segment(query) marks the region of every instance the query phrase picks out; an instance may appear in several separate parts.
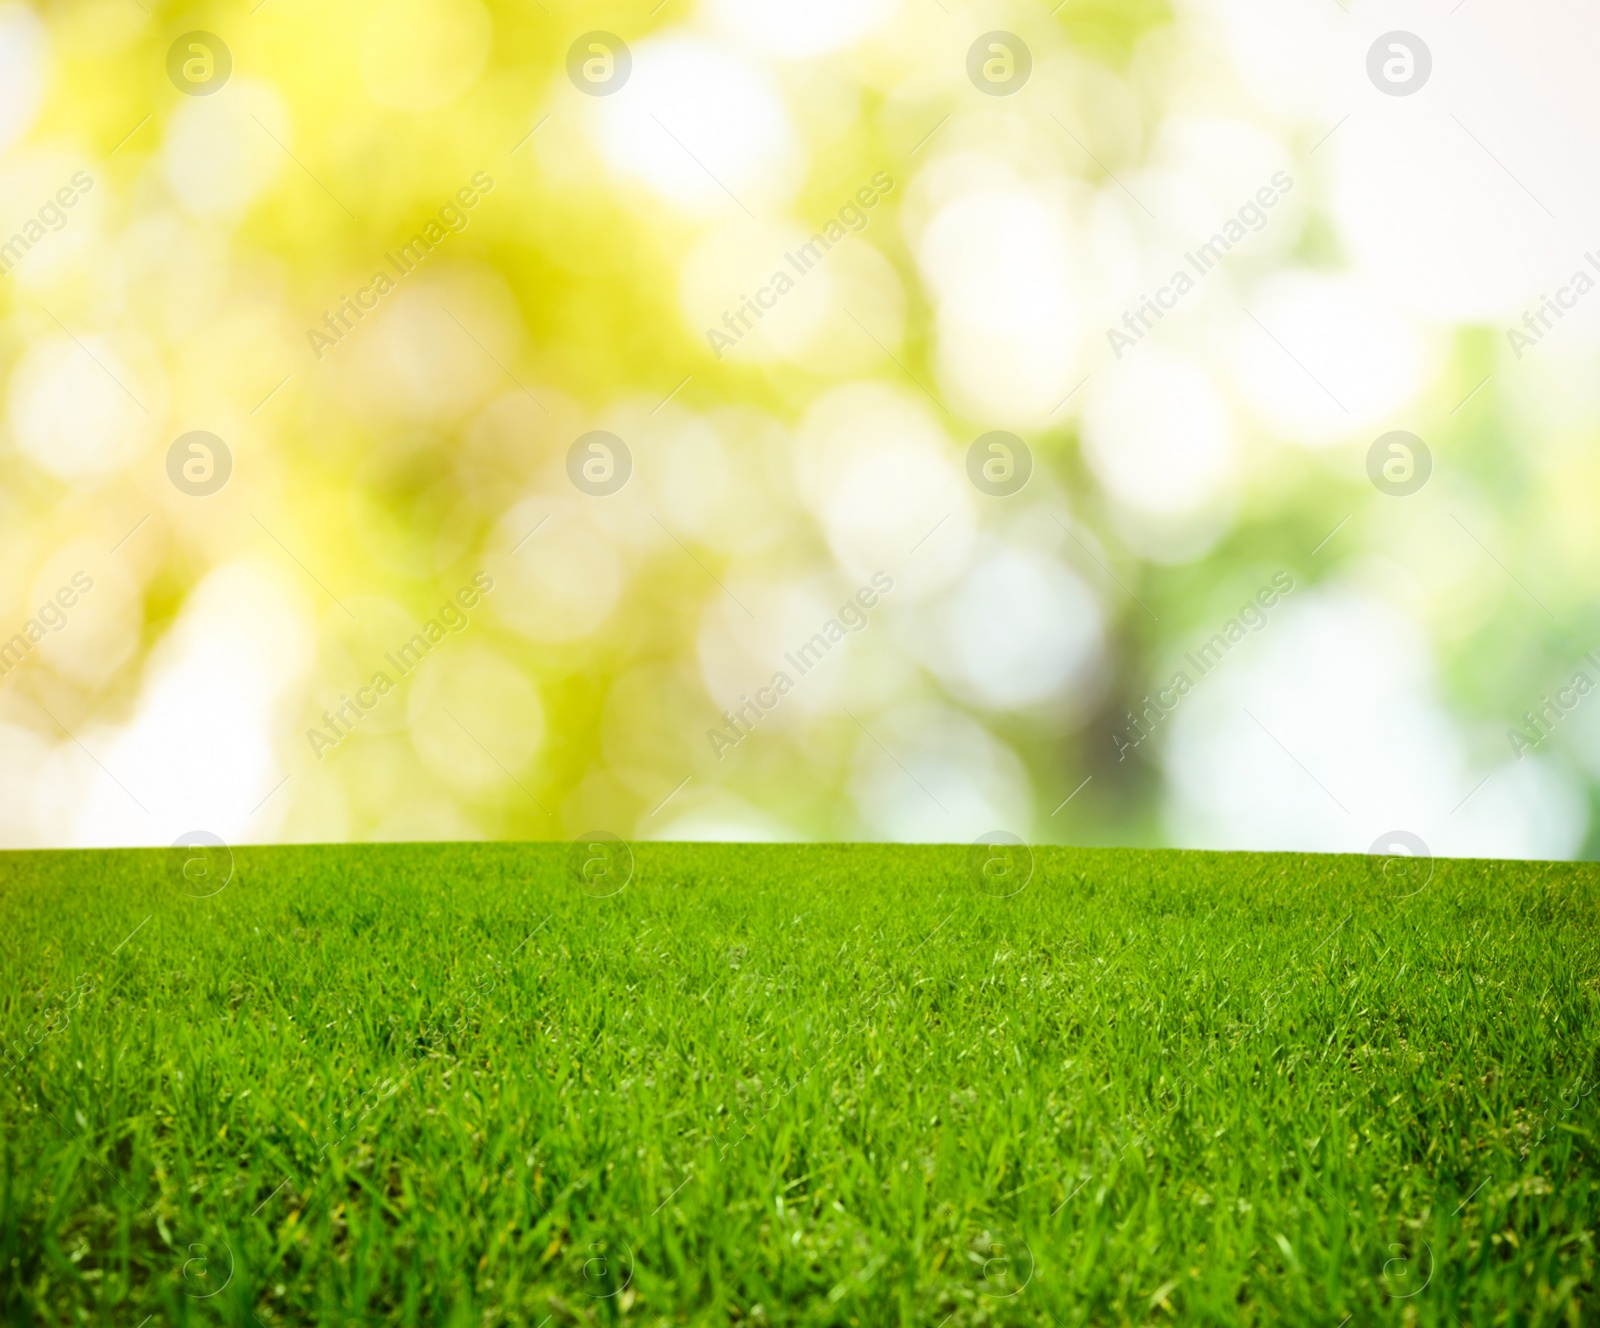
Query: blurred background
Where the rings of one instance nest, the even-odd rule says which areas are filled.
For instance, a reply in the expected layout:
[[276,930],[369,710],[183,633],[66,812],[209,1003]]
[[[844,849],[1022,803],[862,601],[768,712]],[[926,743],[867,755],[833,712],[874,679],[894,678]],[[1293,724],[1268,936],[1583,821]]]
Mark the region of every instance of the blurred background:
[[1035,841],[1364,851],[1403,832],[1435,854],[1585,857],[1599,847],[1600,533],[1600,289],[1600,174],[1586,167],[1600,133],[1600,15],[1584,4],[1075,0],[962,5],[955,0],[654,0],[637,4],[264,0],[178,7],[149,0],[0,4],[0,845],[165,844],[197,828],[231,841],[578,837],[942,840],[1007,831]]

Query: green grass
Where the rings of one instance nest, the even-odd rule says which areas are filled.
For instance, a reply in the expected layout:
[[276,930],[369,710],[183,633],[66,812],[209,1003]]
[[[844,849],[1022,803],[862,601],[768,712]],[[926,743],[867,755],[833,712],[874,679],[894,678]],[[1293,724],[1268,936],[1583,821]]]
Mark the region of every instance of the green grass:
[[226,889],[162,851],[0,855],[0,1027],[11,1059],[0,1103],[0,1315],[7,1324],[497,1323],[1090,1324],[1527,1324],[1600,1322],[1594,1226],[1600,1209],[1600,876],[1591,865],[1384,862],[1369,858],[1039,849],[1031,881],[984,877],[965,848],[637,846],[636,873],[618,894],[572,876],[563,844],[242,849]]

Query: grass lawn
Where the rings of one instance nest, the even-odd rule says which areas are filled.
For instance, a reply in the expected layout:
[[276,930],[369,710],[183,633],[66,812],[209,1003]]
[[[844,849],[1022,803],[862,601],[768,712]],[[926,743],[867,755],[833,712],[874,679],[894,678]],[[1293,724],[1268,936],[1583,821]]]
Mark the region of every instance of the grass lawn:
[[501,844],[251,848],[197,862],[198,851],[0,854],[0,1318],[7,1324],[640,1324],[1296,1324],[1600,1324],[1600,1094],[1600,872],[1590,865],[1042,849],[1003,872],[962,847],[635,845],[632,850]]

